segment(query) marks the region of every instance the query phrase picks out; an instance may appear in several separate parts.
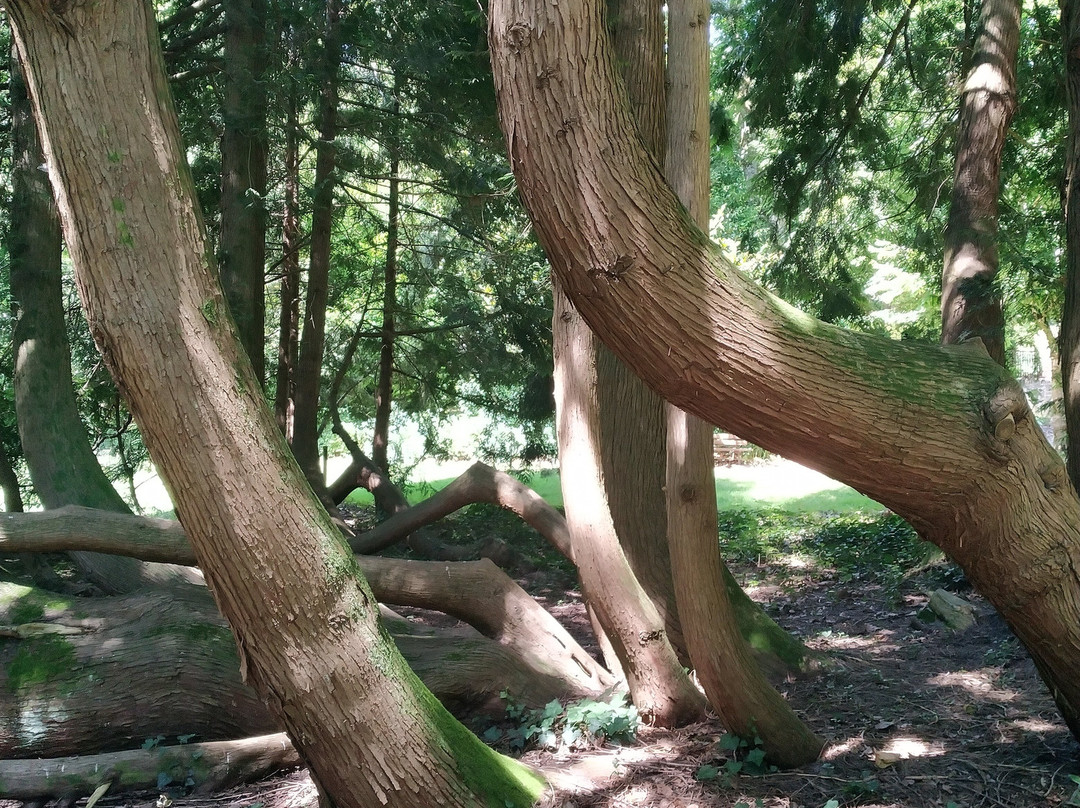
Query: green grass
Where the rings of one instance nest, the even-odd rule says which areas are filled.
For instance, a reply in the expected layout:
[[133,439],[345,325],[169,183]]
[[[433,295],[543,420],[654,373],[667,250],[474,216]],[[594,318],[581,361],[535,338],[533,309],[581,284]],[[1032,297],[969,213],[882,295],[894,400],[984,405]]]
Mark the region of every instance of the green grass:
[[[850,488],[791,464],[770,464],[723,467],[716,469],[716,485],[718,508],[723,511],[763,508],[802,512],[832,512],[881,511],[880,505]],[[556,469],[540,469],[524,475],[523,480],[554,507],[563,506],[559,475]],[[454,477],[406,486],[406,495],[411,503],[419,502],[449,484]],[[347,503],[361,506],[370,506],[374,502],[368,492],[358,490],[348,497]]]

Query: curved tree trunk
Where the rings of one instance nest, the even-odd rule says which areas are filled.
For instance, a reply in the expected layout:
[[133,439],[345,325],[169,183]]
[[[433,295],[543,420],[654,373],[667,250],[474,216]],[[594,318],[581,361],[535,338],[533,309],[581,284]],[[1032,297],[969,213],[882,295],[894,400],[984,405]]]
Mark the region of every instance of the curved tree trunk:
[[960,564],[979,591],[991,601],[1031,652],[1074,735],[1080,727],[1080,607],[1080,500],[1067,481],[1063,464],[1042,436],[1019,385],[977,345],[925,347],[847,331],[814,320],[766,293],[735,270],[690,222],[635,137],[625,103],[619,99],[611,55],[595,3],[571,0],[552,6],[533,0],[495,0],[490,9],[490,40],[501,119],[519,187],[557,276],[582,313],[610,347],[665,398],[712,423],[722,423],[736,434],[842,481],[891,508]]
[[[710,703],[730,731],[744,738],[759,737],[770,762],[783,766],[799,766],[817,759],[824,744],[796,715],[763,675],[738,627],[736,613],[728,597],[718,541],[713,453],[712,426],[668,403],[667,408],[667,455],[668,541],[675,595],[691,662]],[[667,81],[668,141],[665,176],[699,227],[707,228],[709,209],[709,122],[708,111],[709,59],[708,36],[710,7],[708,0],[668,0]]]
[[494,753],[449,716],[412,672],[380,627],[377,605],[352,556],[291,458],[236,336],[211,265],[164,72],[152,7],[137,0],[100,0],[92,4],[49,5],[33,0],[6,2],[29,81],[79,286],[94,336],[129,402],[155,463],[167,479],[180,517],[221,611],[229,621],[239,649],[241,671],[285,727],[322,788],[340,808],[377,804],[410,808],[422,801],[450,806],[534,802],[543,783],[525,768]]
[[[89,443],[73,391],[63,302],[60,223],[47,174],[38,169],[45,163],[21,72],[14,59],[11,70],[13,179],[9,243],[11,295],[16,307],[14,331],[14,391],[20,438],[33,486],[44,508],[54,508],[73,504],[128,513],[128,508],[102,470]],[[146,585],[187,580],[183,571],[145,565],[131,559],[80,553],[73,558],[92,581],[107,593],[131,592]]]
[[1001,162],[1006,133],[1016,108],[1016,67],[1020,20],[1020,0],[983,0],[970,70],[962,92],[953,186],[945,237],[945,253],[942,289],[942,343],[949,344],[980,337],[994,361],[1005,365],[1004,321],[1000,293],[994,285],[999,266],[997,241]]

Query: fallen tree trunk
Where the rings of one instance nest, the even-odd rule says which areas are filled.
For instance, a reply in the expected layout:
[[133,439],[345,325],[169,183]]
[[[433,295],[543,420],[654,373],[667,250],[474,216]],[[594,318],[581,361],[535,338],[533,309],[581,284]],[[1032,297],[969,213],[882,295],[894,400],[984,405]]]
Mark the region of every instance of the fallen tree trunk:
[[[242,683],[232,634],[207,596],[184,598],[158,593],[118,598],[67,598],[16,584],[0,583],[0,691],[9,695],[0,702],[0,758],[54,756],[137,747],[147,739],[195,734],[202,740],[230,739],[275,731],[280,728],[252,689]],[[577,658],[565,664],[532,654],[523,660],[511,644],[503,645],[469,628],[435,629],[387,613],[383,621],[412,668],[439,699],[458,715],[501,712],[500,691],[513,692],[515,700],[537,706],[556,698],[581,698],[599,693],[600,683],[592,687]]]
[[[440,611],[468,623],[521,659],[523,665],[546,676],[562,676],[569,696],[596,693],[612,685],[615,681],[544,609],[492,562],[424,562],[360,556],[357,560],[377,600],[386,605],[416,607]],[[36,513],[0,515],[0,551],[9,552],[83,549],[179,564],[192,564],[196,561],[181,526],[175,521],[129,516],[85,508],[73,507]]]
[[209,794],[263,778],[277,771],[302,765],[299,756],[284,732],[239,740],[202,743],[187,743],[85,756],[26,760],[0,760],[0,797],[15,800],[73,799],[89,796],[101,785],[108,783],[110,796],[123,791],[160,788],[171,785],[186,786],[198,794]]

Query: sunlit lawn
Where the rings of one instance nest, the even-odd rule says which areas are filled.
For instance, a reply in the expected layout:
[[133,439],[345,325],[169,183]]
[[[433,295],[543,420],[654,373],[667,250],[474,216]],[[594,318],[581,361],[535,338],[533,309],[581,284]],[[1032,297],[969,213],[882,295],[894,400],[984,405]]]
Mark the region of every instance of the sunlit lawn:
[[[881,506],[850,488],[815,472],[788,461],[775,459],[750,465],[718,467],[715,471],[718,508],[722,510],[738,510],[752,508],[775,508],[793,511],[815,512],[819,511],[842,512],[880,510]],[[524,481],[551,504],[560,508],[563,503],[558,472],[554,468],[533,471],[523,476]],[[406,494],[411,502],[418,502],[452,482],[453,476],[407,486]],[[348,503],[364,506],[372,504],[371,496],[365,491],[356,491],[350,497]]]

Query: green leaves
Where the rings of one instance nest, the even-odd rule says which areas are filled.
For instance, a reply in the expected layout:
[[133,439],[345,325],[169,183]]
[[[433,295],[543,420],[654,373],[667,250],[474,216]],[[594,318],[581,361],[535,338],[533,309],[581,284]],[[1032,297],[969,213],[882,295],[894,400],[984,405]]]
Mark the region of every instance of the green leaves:
[[500,695],[507,703],[506,712],[508,720],[519,724],[505,733],[497,727],[491,727],[484,734],[485,742],[494,743],[505,738],[511,749],[522,749],[532,744],[546,749],[571,748],[582,748],[598,742],[629,743],[634,739],[640,722],[636,707],[628,704],[626,694],[616,694],[606,701],[586,699],[568,704],[564,707],[558,700],[553,700],[538,710],[525,708],[514,701],[504,690]]

